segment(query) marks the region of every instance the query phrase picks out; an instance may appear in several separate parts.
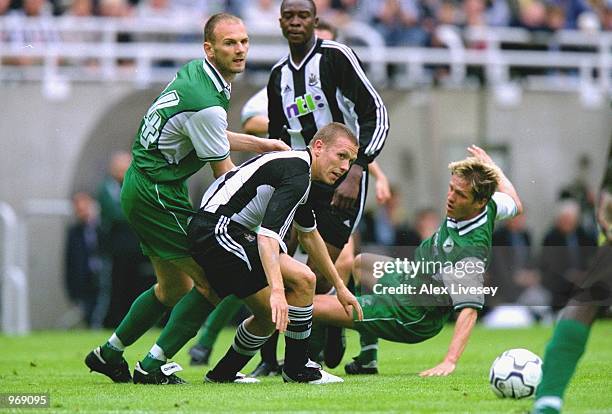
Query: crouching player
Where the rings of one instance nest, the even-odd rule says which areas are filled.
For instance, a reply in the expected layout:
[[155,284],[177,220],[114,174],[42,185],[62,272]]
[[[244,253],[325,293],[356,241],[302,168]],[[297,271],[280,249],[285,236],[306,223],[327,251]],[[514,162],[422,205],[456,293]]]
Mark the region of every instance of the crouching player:
[[316,229],[315,217],[308,199],[311,180],[332,184],[347,172],[357,155],[357,140],[348,128],[338,123],[333,123],[317,131],[306,150],[270,153],[253,159],[230,171],[215,181],[203,196],[201,208],[189,225],[188,232],[193,257],[203,268],[214,290],[222,297],[234,294],[245,302],[253,314],[239,326],[233,343],[225,355],[205,377],[208,382],[256,382],[255,378],[245,378],[239,372],[276,329],[285,333],[286,349],[283,374],[284,381],[319,384],[343,381],[325,372],[316,364],[308,360],[308,343],[312,324],[313,302],[316,279],[314,274],[308,267],[289,256],[283,238],[295,218],[300,241],[318,267],[337,290],[337,300],[346,317],[355,313],[359,321],[363,313],[356,299],[343,284],[329,256],[323,240]]
[[[363,321],[347,316],[342,305],[333,296],[319,295],[315,296],[315,322],[355,329],[360,332],[362,352],[344,368],[348,374],[377,374],[377,338],[406,343],[422,342],[438,334],[453,311],[459,312],[453,336],[444,360],[436,366],[420,373],[421,376],[446,376],[454,371],[457,363],[466,346],[487,292],[483,279],[492,244],[492,235],[495,221],[512,217],[522,213],[522,204],[512,184],[484,150],[472,145],[467,151],[473,156],[449,165],[451,175],[446,202],[446,218],[433,236],[420,244],[411,262],[370,254],[358,255],[353,266],[353,273],[361,285],[361,292],[369,292],[357,298],[364,312]],[[310,355],[315,355],[318,350],[314,345]]]

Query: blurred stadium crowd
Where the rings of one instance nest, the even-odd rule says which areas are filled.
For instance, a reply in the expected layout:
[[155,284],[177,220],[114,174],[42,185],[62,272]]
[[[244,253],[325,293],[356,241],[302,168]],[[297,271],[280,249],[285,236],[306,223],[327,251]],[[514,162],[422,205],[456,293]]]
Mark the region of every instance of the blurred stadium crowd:
[[[341,28],[349,22],[355,20],[371,25],[383,36],[388,46],[428,46],[435,47],[440,45],[434,30],[438,25],[449,24],[464,28],[484,26],[497,27],[517,27],[544,33],[549,33],[564,29],[576,29],[591,32],[612,30],[612,0],[403,0],[315,0],[319,17]],[[278,17],[280,0],[0,0],[0,15],[32,17],[63,16],[89,17],[93,16],[112,17],[135,17],[145,19],[159,19],[166,22],[170,19],[186,19],[198,16],[204,21],[205,17],[220,11],[227,11],[242,17],[249,28],[274,25]]]
[[[490,66],[487,77],[481,61],[465,61],[464,49],[476,52],[507,51],[585,52],[584,61],[592,65],[608,61],[603,57],[609,41],[597,35],[612,31],[612,0],[316,0],[319,19],[339,29],[338,40],[353,47],[367,46],[366,68],[370,57],[384,55],[383,48],[425,48],[429,51],[451,50],[451,56],[438,61],[430,54],[425,55],[426,62],[419,61],[421,55],[412,54],[409,61],[400,53],[385,54],[386,68],[368,67],[375,84],[382,85],[388,81],[397,88],[418,84],[464,81],[462,69],[457,67],[453,75],[452,61],[467,62],[466,76],[479,82],[505,77]],[[55,73],[54,62],[62,68],[79,66],[81,77],[100,76],[99,65],[105,66],[106,75],[114,71],[111,61],[118,67],[151,66],[162,70],[180,66],[180,45],[195,45],[201,43],[201,26],[207,17],[223,10],[242,17],[251,35],[253,46],[269,47],[281,39],[278,24],[280,0],[0,0],[0,60],[6,69],[0,78],[18,80],[37,78],[20,72],[22,66],[41,67],[45,63],[45,73]],[[580,71],[575,59],[566,55],[550,63],[554,67],[543,67],[542,60],[531,56],[533,64],[525,63],[522,57],[514,55],[509,62],[512,66],[510,78],[522,78],[532,75],[548,77],[560,75],[576,78]],[[247,72],[254,83],[263,83],[275,59],[277,48],[258,54],[253,49]],[[585,68],[583,76],[601,74],[602,68]],[[134,45],[133,49],[119,49],[112,45]],[[141,71],[144,83],[151,80]],[[399,64],[390,62],[400,55]],[[77,72],[71,72],[68,77],[75,78]],[[49,45],[59,46],[51,52]],[[149,52],[153,44],[157,51]],[[413,70],[405,69],[412,64]]]

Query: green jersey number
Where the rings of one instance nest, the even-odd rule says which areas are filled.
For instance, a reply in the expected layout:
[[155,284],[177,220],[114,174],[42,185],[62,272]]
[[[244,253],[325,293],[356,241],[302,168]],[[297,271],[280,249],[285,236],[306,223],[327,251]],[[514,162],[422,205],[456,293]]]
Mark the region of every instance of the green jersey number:
[[161,95],[160,96],[149,109],[144,118],[144,121],[140,133],[140,142],[143,147],[147,149],[158,140],[161,133],[160,127],[162,119],[162,117],[158,112],[158,110],[165,108],[177,106],[180,102],[180,98],[178,94],[174,89]]

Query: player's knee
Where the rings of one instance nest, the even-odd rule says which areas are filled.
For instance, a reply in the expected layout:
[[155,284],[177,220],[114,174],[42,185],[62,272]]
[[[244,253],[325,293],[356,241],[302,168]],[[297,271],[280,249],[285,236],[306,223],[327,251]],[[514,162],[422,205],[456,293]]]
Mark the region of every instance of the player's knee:
[[314,294],[316,283],[317,282],[316,275],[308,268],[304,268],[297,279],[294,290],[300,295],[310,295]]
[[186,294],[190,291],[192,287],[188,284],[178,283],[174,285],[157,285],[156,293],[158,298],[164,305],[169,306],[173,306]]

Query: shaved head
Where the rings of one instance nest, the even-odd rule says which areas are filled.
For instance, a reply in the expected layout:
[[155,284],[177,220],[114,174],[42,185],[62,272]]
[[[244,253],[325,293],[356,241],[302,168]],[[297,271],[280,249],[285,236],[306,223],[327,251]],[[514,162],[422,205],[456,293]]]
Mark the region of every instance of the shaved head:
[[204,42],[214,43],[215,39],[215,30],[218,24],[224,21],[231,21],[242,24],[242,20],[236,16],[228,13],[217,13],[209,18],[205,25],[204,30]]
[[285,7],[291,4],[299,3],[303,3],[308,4],[313,15],[315,17],[317,13],[316,6],[313,0],[283,0],[280,7],[281,12],[281,14]]

